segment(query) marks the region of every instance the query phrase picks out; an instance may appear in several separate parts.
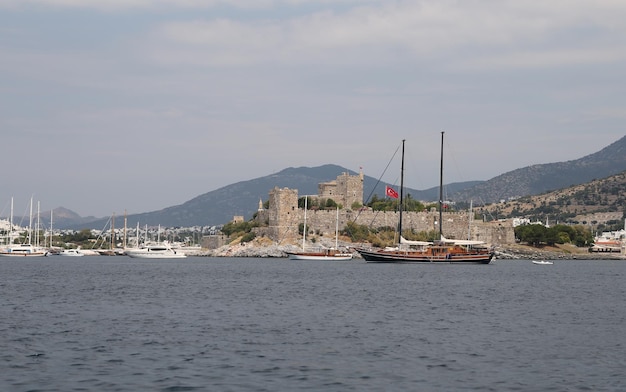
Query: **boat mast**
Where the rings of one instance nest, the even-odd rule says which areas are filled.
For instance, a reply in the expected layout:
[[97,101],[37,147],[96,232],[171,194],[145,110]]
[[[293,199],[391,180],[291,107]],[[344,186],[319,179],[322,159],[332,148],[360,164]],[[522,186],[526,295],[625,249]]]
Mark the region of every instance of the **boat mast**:
[[471,240],[471,229],[473,218],[473,200],[470,200],[470,205],[468,215],[468,235],[467,239],[470,240]]
[[33,221],[32,212],[33,208],[32,203],[33,205],[32,198],[31,196],[30,203],[29,221],[28,238],[28,244],[31,245],[32,243],[32,219]]
[[[53,232],[52,234],[53,226],[53,210],[55,209],[51,209],[50,214],[50,248],[52,248],[53,244],[52,245],[53,237]],[[44,242],[45,244],[45,241]]]
[[336,212],[336,225],[335,232],[336,230],[335,243],[335,249],[338,249],[338,222],[339,214],[338,207],[337,205]]
[[399,236],[398,241],[399,245],[401,243],[402,231],[402,223],[403,201],[403,187],[404,165],[404,151],[405,139],[403,139],[402,142],[402,153],[401,166],[400,187],[399,210],[399,219],[398,230]]
[[304,213],[304,220],[303,231],[302,248],[303,252],[305,248],[306,233],[307,229],[306,227],[307,209],[307,204],[308,196],[305,196]]
[[443,147],[444,135],[444,131],[441,131],[441,143],[440,166],[440,173],[439,196],[439,238],[441,241],[443,237],[442,226],[442,218],[443,196]]
[[9,244],[13,243],[11,241],[13,233],[13,228],[14,230],[13,223],[14,205],[14,200],[12,196],[11,198],[11,202],[10,221],[10,230],[8,242]]
[[37,204],[37,216],[36,223],[35,240],[35,244],[38,248],[40,245],[40,201],[38,201]]
[[123,249],[126,249],[127,245],[127,213],[125,209],[124,214],[124,226],[123,245]]
[[111,219],[111,240],[110,247],[111,245],[111,250],[114,250],[115,248],[114,243],[115,245],[115,237],[114,239],[115,233],[114,225],[115,219],[115,213],[113,213]]

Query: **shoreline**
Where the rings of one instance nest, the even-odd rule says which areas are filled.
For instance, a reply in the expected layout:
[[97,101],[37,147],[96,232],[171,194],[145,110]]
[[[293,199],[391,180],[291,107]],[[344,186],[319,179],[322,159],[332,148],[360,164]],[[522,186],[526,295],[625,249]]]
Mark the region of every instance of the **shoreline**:
[[587,248],[579,248],[570,244],[560,245],[550,247],[546,246],[539,248],[523,245],[515,244],[496,247],[496,259],[514,260],[518,259],[533,260],[574,260],[578,259],[583,260],[625,260],[624,256],[620,253],[600,252],[589,252]]
[[[580,248],[570,245],[561,245],[554,247],[547,247],[537,248],[529,246],[515,244],[515,245],[496,246],[494,260],[573,260],[577,259],[584,260],[626,260],[622,254],[618,253],[589,253],[587,248]],[[287,252],[297,252],[302,248],[291,244],[286,245],[246,243],[240,244],[226,245],[216,249],[210,250],[204,250],[187,256],[214,257],[234,257],[287,258]],[[354,256],[353,259],[361,259],[361,257],[357,252],[353,252]],[[342,247],[353,247],[348,244],[343,244]]]

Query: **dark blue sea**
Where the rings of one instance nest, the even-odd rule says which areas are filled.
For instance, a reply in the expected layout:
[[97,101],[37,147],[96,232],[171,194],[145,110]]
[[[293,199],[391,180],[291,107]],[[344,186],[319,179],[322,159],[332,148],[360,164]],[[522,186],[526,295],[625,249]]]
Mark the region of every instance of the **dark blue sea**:
[[489,265],[407,265],[367,264],[357,259],[349,262],[292,261],[287,259],[189,258],[182,260],[145,260],[122,257],[51,257],[32,259],[0,258],[0,390],[7,391],[626,391],[626,261],[557,260],[552,266],[537,266],[526,260],[508,261],[497,260]]

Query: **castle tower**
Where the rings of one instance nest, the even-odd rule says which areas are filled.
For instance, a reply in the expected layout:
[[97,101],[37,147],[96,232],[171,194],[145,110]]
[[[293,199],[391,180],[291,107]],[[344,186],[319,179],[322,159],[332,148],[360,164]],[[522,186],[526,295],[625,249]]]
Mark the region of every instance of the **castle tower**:
[[356,176],[352,176],[348,173],[344,173],[337,177],[336,184],[337,182],[337,193],[340,198],[337,202],[343,204],[344,208],[351,208],[352,204],[356,203],[363,204],[363,172]]
[[286,237],[291,233],[291,235],[296,234],[299,221],[298,200],[298,190],[294,189],[274,187],[269,193],[269,209],[268,224],[271,229],[273,238],[280,240]]
[[352,176],[347,173],[343,173],[334,180],[329,182],[318,183],[318,197],[332,199],[339,204],[343,205],[344,208],[351,208],[352,204],[356,202],[363,205],[363,176],[362,172],[358,175]]

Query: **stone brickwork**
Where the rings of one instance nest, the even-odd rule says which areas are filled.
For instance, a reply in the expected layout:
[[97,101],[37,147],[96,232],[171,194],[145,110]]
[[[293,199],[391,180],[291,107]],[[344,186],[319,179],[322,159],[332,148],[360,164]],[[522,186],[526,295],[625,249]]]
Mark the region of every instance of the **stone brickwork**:
[[[484,241],[493,244],[510,244],[515,242],[512,224],[511,222],[491,222],[473,221],[471,225],[468,220],[468,214],[464,212],[443,213],[443,234],[446,238],[455,239],[467,239]],[[353,211],[349,209],[339,210],[339,230],[344,229],[348,222],[354,221],[358,224],[373,227],[388,227],[397,228],[399,216],[398,212],[387,212],[366,210],[362,211]],[[403,230],[412,230],[416,232],[431,231],[439,232],[439,212],[403,212]],[[335,236],[336,210],[307,211],[307,222],[308,232],[328,236]],[[297,230],[292,230],[293,234],[297,235]]]
[[289,235],[289,231],[293,231],[300,221],[300,212],[298,209],[298,193],[297,189],[281,188],[276,187],[269,192],[269,208],[267,214],[267,222],[270,229],[268,236],[275,240],[279,240]]
[[207,249],[216,249],[226,244],[228,238],[224,235],[210,235],[208,236],[203,236],[201,242],[201,247]]
[[337,204],[341,204],[345,208],[350,208],[354,203],[363,204],[363,172],[356,176],[352,176],[347,173],[342,173],[334,181],[326,182],[318,184],[318,198],[323,199],[333,199]]

